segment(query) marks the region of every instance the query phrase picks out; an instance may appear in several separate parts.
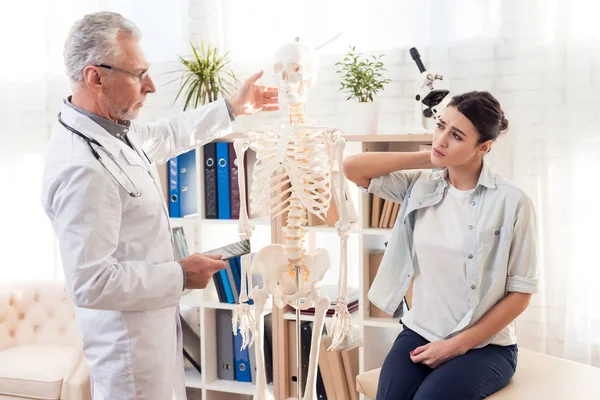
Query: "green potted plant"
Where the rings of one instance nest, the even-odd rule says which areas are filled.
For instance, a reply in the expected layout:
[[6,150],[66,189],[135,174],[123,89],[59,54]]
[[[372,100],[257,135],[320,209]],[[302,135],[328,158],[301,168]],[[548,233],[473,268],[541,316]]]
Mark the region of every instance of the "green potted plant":
[[343,59],[335,64],[339,68],[336,72],[341,75],[340,91],[345,92],[347,101],[354,100],[351,104],[351,113],[352,125],[349,130],[348,134],[372,134],[377,133],[379,116],[380,111],[378,102],[374,101],[374,97],[391,81],[383,77],[383,72],[387,71],[383,66],[382,58],[384,54],[374,55],[366,55],[356,52],[355,46],[352,46]]
[[201,42],[199,46],[190,43],[193,55],[190,61],[179,55],[180,62],[184,65],[183,75],[181,78],[181,85],[176,97],[175,102],[182,95],[185,100],[183,110],[190,108],[195,108],[199,106],[213,101],[230,94],[236,89],[238,81],[234,73],[228,66],[230,62],[228,58],[228,51],[222,56],[217,48],[205,43]]

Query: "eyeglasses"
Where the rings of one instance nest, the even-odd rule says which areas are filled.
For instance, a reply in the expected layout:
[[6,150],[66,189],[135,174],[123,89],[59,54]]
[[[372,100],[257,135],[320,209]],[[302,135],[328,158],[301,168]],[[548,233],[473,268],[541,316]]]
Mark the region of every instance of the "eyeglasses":
[[143,71],[140,73],[136,73],[129,71],[116,67],[104,64],[100,64],[95,66],[124,73],[134,77],[138,78],[141,84],[144,81],[148,75],[149,71],[147,69]]

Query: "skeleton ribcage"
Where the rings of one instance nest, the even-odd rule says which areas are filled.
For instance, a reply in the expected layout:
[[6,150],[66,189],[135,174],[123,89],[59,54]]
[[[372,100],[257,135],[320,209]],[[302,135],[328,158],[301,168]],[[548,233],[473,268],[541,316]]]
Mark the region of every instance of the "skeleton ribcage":
[[289,199],[291,195],[295,195],[301,202],[307,211],[324,218],[328,211],[331,199],[331,170],[329,152],[325,138],[322,131],[313,129],[304,131],[297,131],[290,138],[285,149],[285,154],[279,157],[278,150],[281,139],[277,133],[273,132],[250,133],[250,147],[257,152],[257,160],[254,165],[253,178],[250,194],[250,204],[252,212],[261,214],[267,211],[274,217],[288,211],[290,204]]

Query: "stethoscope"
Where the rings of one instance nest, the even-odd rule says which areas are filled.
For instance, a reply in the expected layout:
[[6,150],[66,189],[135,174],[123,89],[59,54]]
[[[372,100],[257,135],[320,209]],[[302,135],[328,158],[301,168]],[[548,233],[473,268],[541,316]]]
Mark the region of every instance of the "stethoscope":
[[[111,175],[124,190],[132,197],[136,198],[140,197],[142,193],[128,175],[123,169],[112,154],[105,149],[103,145],[96,140],[85,135],[65,123],[62,119],[60,113],[58,115],[58,120],[63,127],[85,140],[92,154]],[[92,144],[96,145],[98,149],[101,149],[109,157],[131,184],[135,191],[129,191],[125,186],[105,164],[97,150],[93,148]],[[149,163],[151,163],[146,153],[142,149],[142,151]]]

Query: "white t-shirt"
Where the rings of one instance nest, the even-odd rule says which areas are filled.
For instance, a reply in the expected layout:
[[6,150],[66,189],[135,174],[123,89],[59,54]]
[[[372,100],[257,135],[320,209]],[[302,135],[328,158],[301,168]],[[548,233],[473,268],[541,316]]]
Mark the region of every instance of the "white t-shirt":
[[467,219],[467,208],[470,194],[475,190],[461,191],[449,184],[443,199],[436,205],[417,210],[413,242],[416,254],[412,306],[409,312],[410,316],[402,320],[405,325],[429,341],[435,341],[448,335],[471,309],[465,262],[465,233],[468,228]]

